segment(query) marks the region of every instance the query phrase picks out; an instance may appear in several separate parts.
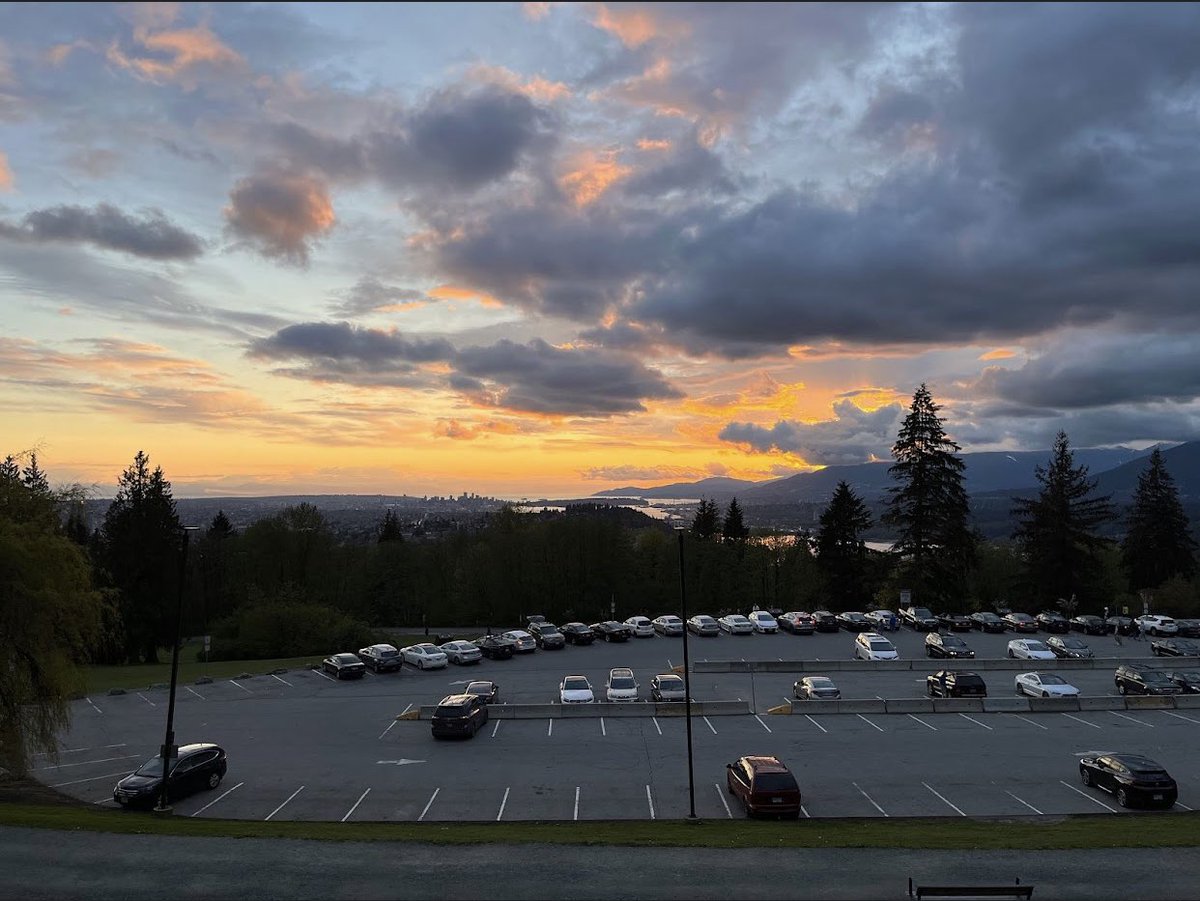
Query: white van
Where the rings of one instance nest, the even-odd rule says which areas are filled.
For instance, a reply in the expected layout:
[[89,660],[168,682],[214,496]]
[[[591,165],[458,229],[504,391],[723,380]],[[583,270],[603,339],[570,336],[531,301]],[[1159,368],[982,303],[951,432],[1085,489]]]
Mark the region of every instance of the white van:
[[855,659],[872,660],[898,660],[899,656],[895,646],[890,640],[875,632],[862,632],[857,635],[854,645],[854,655]]

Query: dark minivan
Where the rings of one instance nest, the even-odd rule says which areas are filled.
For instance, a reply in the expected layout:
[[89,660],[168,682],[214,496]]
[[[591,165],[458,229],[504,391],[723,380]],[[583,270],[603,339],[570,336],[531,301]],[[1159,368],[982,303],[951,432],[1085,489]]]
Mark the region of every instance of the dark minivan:
[[477,731],[487,723],[489,716],[485,701],[479,696],[472,694],[459,694],[444,697],[435,710],[431,720],[431,731],[434,738],[451,737],[473,737]]
[[793,774],[778,758],[767,756],[747,756],[727,765],[727,785],[729,792],[742,801],[748,816],[763,815],[793,818],[799,818],[801,811],[801,793]]

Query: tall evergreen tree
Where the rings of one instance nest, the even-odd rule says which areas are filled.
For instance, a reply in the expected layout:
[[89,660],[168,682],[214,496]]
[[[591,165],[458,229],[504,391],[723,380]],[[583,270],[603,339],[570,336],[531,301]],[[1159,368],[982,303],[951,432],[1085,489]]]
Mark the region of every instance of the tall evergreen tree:
[[223,510],[219,510],[211,522],[206,534],[206,538],[218,541],[236,536],[236,530]]
[[392,541],[402,541],[403,538],[400,521],[395,511],[389,508],[385,513],[385,517],[379,529],[378,542],[381,543]]
[[1066,433],[1060,431],[1056,437],[1048,467],[1037,466],[1035,473],[1042,490],[1036,499],[1017,498],[1013,510],[1018,523],[1013,535],[1022,550],[1025,563],[1026,589],[1031,599],[1047,605],[1075,594],[1083,604],[1096,597],[1104,566],[1099,556],[1106,542],[1098,533],[1099,528],[1114,517],[1110,496],[1092,496],[1098,482],[1088,478],[1088,467],[1076,466]]
[[964,486],[965,463],[957,455],[961,447],[947,436],[937,406],[924,382],[916,391],[892,449],[896,462],[888,472],[898,484],[888,490],[891,496],[882,521],[898,531],[894,550],[901,559],[900,574],[904,586],[912,589],[915,602],[933,606],[961,600],[969,572],[974,565],[979,537],[969,524],[969,499]]
[[716,502],[705,498],[701,498],[691,528],[691,534],[698,539],[705,540],[712,539],[719,531],[719,512]]
[[1127,531],[1122,544],[1122,563],[1129,576],[1131,591],[1158,587],[1176,574],[1189,579],[1195,574],[1197,545],[1190,532],[1190,524],[1179,498],[1177,486],[1165,466],[1160,449],[1156,447],[1151,454],[1147,469],[1139,476],[1137,490],[1127,520]]
[[828,597],[838,610],[858,609],[867,596],[866,587],[867,548],[861,534],[872,526],[873,520],[868,508],[844,480],[837,485],[827,508],[821,513],[816,540],[818,566],[826,579]]
[[742,541],[748,537],[749,531],[745,524],[742,510],[736,499],[732,498],[723,519],[721,531],[723,540],[728,541]]

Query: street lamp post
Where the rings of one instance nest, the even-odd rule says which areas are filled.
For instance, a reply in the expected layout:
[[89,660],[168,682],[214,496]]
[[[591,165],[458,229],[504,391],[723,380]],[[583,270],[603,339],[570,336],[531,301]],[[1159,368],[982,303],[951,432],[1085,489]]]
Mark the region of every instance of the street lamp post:
[[172,663],[169,701],[164,742],[160,751],[163,761],[163,771],[160,797],[154,812],[161,814],[169,814],[173,810],[168,803],[170,763],[177,753],[173,728],[178,671],[185,577],[189,543],[189,532],[185,529],[183,534],[180,558],[175,626],[173,634]]
[[683,638],[683,658],[685,689],[685,715],[687,746],[689,797],[689,820],[696,820],[694,778],[690,677],[688,630],[687,624],[688,620],[685,581],[684,552],[684,533],[681,529],[678,533],[678,543],[680,578],[681,617],[684,621]]

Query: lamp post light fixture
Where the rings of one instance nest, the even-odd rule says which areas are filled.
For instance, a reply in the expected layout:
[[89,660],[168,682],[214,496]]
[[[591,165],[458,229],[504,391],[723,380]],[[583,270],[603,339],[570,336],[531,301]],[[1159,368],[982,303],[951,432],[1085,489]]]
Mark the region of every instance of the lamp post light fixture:
[[172,661],[169,699],[165,737],[160,752],[163,762],[162,782],[159,800],[154,812],[160,814],[170,814],[172,809],[168,802],[169,798],[169,779],[171,762],[178,754],[173,727],[181,639],[180,634],[181,630],[186,568],[189,545],[189,531],[186,527],[183,532],[179,566],[176,614],[173,635]]
[[678,531],[678,552],[679,556],[681,617],[684,621],[683,638],[683,658],[685,690],[685,716],[687,748],[689,798],[689,808],[688,821],[697,821],[695,805],[694,771],[691,704],[689,648],[688,639],[688,620],[686,596],[684,554],[684,529]]

